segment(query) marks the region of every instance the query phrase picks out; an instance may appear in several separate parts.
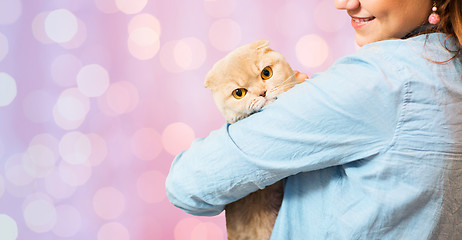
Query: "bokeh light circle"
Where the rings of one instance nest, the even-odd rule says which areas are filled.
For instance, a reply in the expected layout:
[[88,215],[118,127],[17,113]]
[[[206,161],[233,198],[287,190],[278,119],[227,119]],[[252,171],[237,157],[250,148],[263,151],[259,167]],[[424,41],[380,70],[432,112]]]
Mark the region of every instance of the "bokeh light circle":
[[196,38],[190,37],[191,38],[186,38],[176,41],[170,41],[164,44],[161,50],[160,54],[160,58],[163,68],[170,72],[176,73],[181,72],[187,70],[191,70],[196,69],[202,66],[207,56],[205,44],[200,40]]
[[12,156],[6,161],[5,168],[5,177],[7,181],[17,186],[25,186],[30,184],[34,181],[34,177],[33,177],[27,173],[22,163],[23,155],[25,154],[16,154]]
[[146,5],[148,1],[149,0],[115,0],[116,5],[118,9],[122,12],[126,14],[135,14],[143,10],[143,9]]
[[5,58],[9,51],[9,46],[7,37],[1,33],[0,34],[0,62]]
[[126,227],[123,225],[117,222],[111,222],[103,225],[99,230],[97,234],[97,240],[128,240],[130,239],[130,235]]
[[82,221],[81,215],[78,210],[74,207],[70,205],[60,205],[56,206],[57,220],[56,224],[52,230],[55,235],[62,238],[69,238],[75,236],[79,231],[81,229]]
[[137,183],[137,192],[141,199],[148,203],[156,203],[160,202],[165,199],[165,180],[166,176],[158,171],[149,171],[144,173],[138,178]]
[[159,35],[156,31],[150,28],[146,27],[137,28],[130,32],[129,37],[127,43],[129,51],[134,57],[140,60],[147,60],[152,58],[156,55],[159,50],[160,46]]
[[209,30],[209,39],[212,45],[217,49],[223,51],[230,51],[237,47],[241,40],[241,28],[238,23],[231,19],[221,19],[214,22],[211,26]]
[[159,55],[161,64],[164,69],[170,72],[174,73],[178,73],[184,71],[184,69],[178,65],[178,64],[175,59],[175,54],[174,54],[178,41],[170,41],[163,44],[163,45]]
[[76,187],[70,185],[63,181],[59,174],[59,170],[55,169],[49,175],[44,178],[44,184],[46,192],[52,197],[56,199],[65,199],[71,196],[75,193],[76,189]]
[[155,16],[146,13],[136,15],[130,21],[128,27],[129,38],[127,42],[128,48],[131,55],[140,60],[145,60],[152,59],[156,55],[160,48],[160,41],[161,27],[159,22]]
[[208,222],[204,222],[200,223],[194,227],[191,233],[191,240],[224,240],[224,234],[222,229],[214,223]]
[[109,85],[109,74],[107,70],[101,66],[97,64],[91,64],[85,66],[78,72],[77,77],[77,82],[78,88],[85,96],[90,97],[98,97],[102,95],[107,89]]
[[77,19],[73,13],[66,9],[59,9],[53,11],[49,13],[44,22],[45,26],[45,31],[48,37],[52,40],[58,43],[62,43],[70,41],[76,34],[78,30],[78,24]]
[[82,124],[86,117],[86,116],[90,109],[90,103],[88,97],[84,95],[76,88],[70,88],[62,92],[53,108],[53,115],[55,123],[60,127],[66,130],[70,130],[78,128]]
[[17,94],[17,88],[16,84],[15,79],[6,73],[2,72],[0,72],[0,107],[10,105],[15,98]]
[[136,131],[133,135],[131,139],[131,148],[134,155],[139,158],[147,161],[155,159],[160,153],[162,149],[161,135],[154,129],[150,128],[144,128]]
[[159,41],[159,34],[154,30],[150,28],[146,27],[139,27],[141,28],[137,28],[130,32],[130,39],[136,44],[142,46],[147,46],[152,45]]
[[90,141],[91,145],[91,153],[89,157],[89,162],[91,166],[97,166],[101,164],[105,159],[107,155],[108,150],[107,148],[107,144],[103,137],[99,135],[94,133],[87,134],[87,136]]
[[105,187],[100,189],[94,194],[92,204],[93,202],[93,208],[96,214],[100,217],[104,219],[109,220],[114,219],[120,216],[125,209],[125,197],[122,192],[117,189],[113,187]]
[[298,40],[295,48],[297,58],[301,64],[302,64],[306,67],[312,68],[321,66],[326,60],[329,54],[329,48],[325,40],[318,35],[314,34],[310,34],[304,36]]
[[59,98],[57,104],[56,103],[57,108],[60,113],[63,113],[62,116],[69,120],[75,121],[78,120],[83,119],[87,112],[87,110],[84,102],[83,104],[79,99],[74,96],[70,95],[67,96],[63,95],[63,96]]
[[133,111],[139,102],[139,96],[138,89],[131,82],[125,81],[120,81],[111,84],[106,92],[99,100],[99,104],[101,111],[107,115],[111,116],[115,116]]
[[162,142],[164,147],[166,151],[172,155],[176,156],[178,154],[182,151],[187,149],[195,138],[195,134],[193,129],[188,125],[184,123],[180,122],[176,122],[171,124],[166,127],[162,134]]
[[214,223],[201,221],[195,218],[184,218],[175,226],[174,233],[175,240],[189,239],[194,240],[223,240],[225,239],[223,230],[219,226]]
[[95,0],[95,4],[98,9],[104,13],[108,14],[113,13],[115,13],[119,11],[116,5],[114,0]]
[[59,153],[63,160],[70,164],[83,164],[88,163],[89,158],[91,154],[92,149],[90,141],[86,135],[82,133],[77,131],[73,131],[65,134],[61,139],[59,143]]
[[29,202],[25,205],[23,214],[27,227],[31,230],[38,233],[42,233],[50,231],[56,223],[57,219],[57,215],[55,207],[52,202],[47,199],[43,198],[39,198]]
[[206,58],[206,48],[203,42],[196,38],[186,38],[178,41],[175,47],[173,52],[175,61],[177,65],[186,70],[192,70],[201,67],[204,62]]
[[85,41],[87,37],[87,29],[85,23],[79,19],[77,19],[77,31],[73,38],[69,41],[61,43],[60,44],[63,48],[70,49],[74,49],[80,47]]
[[6,25],[14,23],[18,20],[22,13],[22,5],[20,0],[3,0],[1,1],[0,2],[0,25]]
[[159,20],[154,16],[150,14],[146,13],[142,13],[135,16],[130,20],[128,27],[128,32],[130,33],[134,31],[139,28],[148,28],[153,30],[159,37],[161,34],[161,26]]
[[236,0],[205,0],[204,3],[204,7],[207,13],[211,16],[219,18],[227,17],[232,14],[235,9],[236,4]]
[[35,18],[33,19],[31,27],[32,27],[32,32],[35,39],[40,42],[44,44],[49,44],[55,42],[49,38],[45,30],[45,21],[47,17],[50,12],[46,11],[48,12],[42,12],[35,16]]
[[191,239],[191,234],[193,230],[197,225],[201,223],[201,221],[196,218],[188,217],[187,218],[181,219],[176,225],[174,231],[174,236],[175,240]]
[[81,186],[88,182],[91,176],[92,172],[92,168],[89,166],[82,164],[77,165],[73,164],[69,164],[69,163],[65,161],[61,161],[58,168],[59,175],[63,182],[69,185],[74,187]]
[[17,224],[15,220],[9,216],[5,214],[0,214],[0,239],[5,240],[16,240],[18,236],[18,228]]
[[43,134],[39,134],[33,137],[29,144],[29,146],[37,145],[46,146],[53,154],[55,159],[59,158],[58,147],[59,140],[55,137],[52,135],[48,133],[41,133]]
[[46,176],[53,170],[55,166],[56,160],[55,156],[52,150],[43,145],[37,144],[35,145],[31,145],[26,151],[23,155],[22,162],[24,168],[29,175],[35,178],[42,178]]

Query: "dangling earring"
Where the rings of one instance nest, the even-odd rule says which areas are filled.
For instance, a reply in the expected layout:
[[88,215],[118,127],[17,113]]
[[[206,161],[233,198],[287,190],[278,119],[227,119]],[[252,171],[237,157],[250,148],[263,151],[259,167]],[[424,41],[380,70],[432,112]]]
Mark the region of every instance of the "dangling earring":
[[433,25],[438,24],[440,21],[440,17],[438,13],[437,12],[436,2],[434,0],[433,3],[432,12],[428,18],[428,22]]

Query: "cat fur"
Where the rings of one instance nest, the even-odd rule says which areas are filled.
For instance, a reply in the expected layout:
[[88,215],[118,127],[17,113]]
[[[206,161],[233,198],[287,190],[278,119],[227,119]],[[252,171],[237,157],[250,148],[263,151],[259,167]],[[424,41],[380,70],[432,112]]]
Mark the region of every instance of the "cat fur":
[[[204,85],[212,91],[213,98],[218,108],[228,123],[232,124],[258,111],[265,106],[276,100],[277,95],[288,90],[298,83],[293,70],[286,61],[282,54],[271,49],[268,41],[261,40],[237,48],[216,63],[207,74]],[[274,184],[250,194],[243,198],[227,205],[225,211],[228,240],[264,240],[269,239],[282,201],[283,193],[283,184],[282,180]],[[240,99],[233,98],[232,91],[240,88],[248,89],[246,95]],[[271,67],[273,73],[270,79],[262,80],[261,71],[267,66]]]

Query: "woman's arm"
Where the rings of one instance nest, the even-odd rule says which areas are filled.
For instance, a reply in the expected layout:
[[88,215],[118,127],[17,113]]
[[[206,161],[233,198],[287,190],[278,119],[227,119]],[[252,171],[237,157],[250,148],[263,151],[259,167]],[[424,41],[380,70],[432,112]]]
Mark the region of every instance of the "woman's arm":
[[346,58],[336,63],[328,71],[314,76],[307,82],[298,85],[287,92],[280,95],[277,101],[255,114],[232,125],[225,125],[205,138],[196,140],[189,149],[177,156],[172,165],[166,184],[168,197],[173,204],[189,213],[197,215],[215,215],[220,213],[225,205],[286,177],[302,172],[311,171],[343,164],[377,154],[389,143],[394,133],[398,110],[401,105],[400,97],[404,87],[402,83],[390,80],[381,69],[386,62],[375,65],[367,53],[359,56]]

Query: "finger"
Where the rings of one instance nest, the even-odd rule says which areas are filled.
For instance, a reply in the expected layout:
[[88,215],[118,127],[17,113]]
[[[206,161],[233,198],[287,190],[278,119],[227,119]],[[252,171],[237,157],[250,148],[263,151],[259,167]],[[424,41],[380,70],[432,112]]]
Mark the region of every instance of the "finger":
[[294,71],[295,73],[296,82],[299,83],[303,82],[307,79],[309,79],[308,75],[304,73],[300,73],[299,71]]

